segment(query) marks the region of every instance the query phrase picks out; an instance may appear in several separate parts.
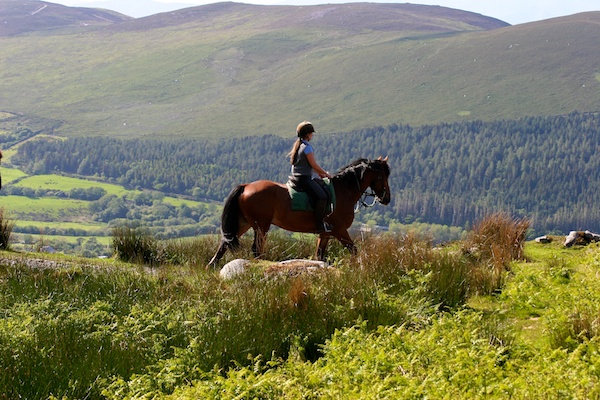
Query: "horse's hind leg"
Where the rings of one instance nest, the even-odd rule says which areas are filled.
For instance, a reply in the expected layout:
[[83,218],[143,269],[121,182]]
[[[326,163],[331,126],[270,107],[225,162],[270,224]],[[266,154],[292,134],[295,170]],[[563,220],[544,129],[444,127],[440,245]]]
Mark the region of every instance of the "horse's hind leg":
[[221,259],[222,258],[229,247],[229,243],[226,240],[222,239],[221,240],[217,251],[208,264],[206,268],[212,267],[216,267],[216,265]]
[[238,238],[244,234],[250,227],[247,223],[241,225],[239,230],[234,240],[229,240],[224,237],[221,238],[219,246],[217,251],[206,267],[207,269],[212,266],[212,267],[216,267],[217,264],[222,258],[228,249],[234,251],[238,249],[240,245]]
[[253,253],[256,258],[260,258],[263,254],[264,250],[264,246],[266,241],[266,236],[270,227],[268,225],[266,228],[256,227],[253,228],[254,232],[254,241],[252,247]]

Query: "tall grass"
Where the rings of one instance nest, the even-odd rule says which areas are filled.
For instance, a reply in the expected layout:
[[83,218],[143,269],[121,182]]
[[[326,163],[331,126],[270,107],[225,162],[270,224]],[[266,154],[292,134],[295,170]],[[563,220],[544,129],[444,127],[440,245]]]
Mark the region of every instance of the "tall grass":
[[470,278],[475,292],[482,294],[490,294],[499,290],[503,287],[506,276],[505,272],[510,269],[510,263],[514,260],[520,260],[524,259],[523,250],[527,231],[530,225],[530,221],[525,219],[515,219],[504,213],[495,213],[476,223],[468,235],[462,246],[463,253],[468,255],[474,266]]
[[473,228],[468,234],[464,247],[465,251],[475,253],[480,259],[490,261],[496,268],[508,268],[509,263],[513,260],[518,260],[523,259],[523,248],[527,231],[530,225],[530,221],[526,219],[516,219],[505,213],[497,213],[491,215],[476,223]]
[[[296,274],[268,273],[263,262],[252,263],[245,274],[223,282],[215,272],[202,269],[215,250],[218,238],[210,236],[184,241],[157,242],[142,231],[115,228],[115,252],[120,259],[147,265],[161,265],[153,270],[111,262],[94,268],[79,266],[48,268],[32,268],[20,262],[0,266],[0,366],[0,392],[9,397],[44,398],[50,396],[77,398],[108,398],[143,397],[145,393],[169,393],[187,382],[200,379],[211,371],[250,365],[257,360],[283,360],[292,358],[313,361],[322,356],[323,347],[335,332],[359,324],[374,332],[380,326],[399,326],[416,331],[428,327],[439,309],[452,310],[464,305],[470,295],[481,289],[475,287],[478,264],[452,246],[439,249],[432,248],[431,241],[414,235],[399,236],[391,235],[367,236],[357,241],[358,257],[334,248],[332,259],[337,268],[326,268],[312,273]],[[273,259],[307,257],[314,252],[315,236],[292,236],[276,231],[269,236],[267,256]],[[489,326],[491,331],[499,331],[496,326]],[[249,247],[241,252],[249,254]]]
[[163,263],[165,259],[164,252],[160,243],[149,233],[141,229],[136,229],[129,226],[113,227],[113,233],[112,248],[114,253],[117,258],[125,262],[129,262],[148,265],[157,266]]
[[4,208],[0,208],[0,250],[6,250],[10,249],[10,243],[12,231],[16,222],[6,216]]
[[[204,268],[217,250],[220,238],[216,235],[204,235],[194,238],[188,238],[158,241],[146,230],[124,226],[114,228],[112,246],[115,256],[122,261],[155,266],[167,264]],[[316,240],[314,235],[292,235],[280,230],[274,230],[268,234],[262,259],[274,261],[280,261],[292,258],[309,258],[314,255],[316,247]],[[237,258],[254,259],[251,249],[253,237],[249,234],[242,236],[240,249],[234,252],[228,251],[224,258],[224,263]]]
[[180,326],[168,323],[177,317],[167,306],[153,307],[148,301],[156,295],[156,281],[133,269],[83,269],[79,267],[33,268],[17,260],[12,266],[0,265],[0,308],[3,312],[0,324],[0,392],[7,398],[46,398],[51,394],[76,398],[99,398],[103,382],[112,375],[127,376],[135,372],[143,372],[144,366],[173,353],[168,346],[174,336],[173,330]]

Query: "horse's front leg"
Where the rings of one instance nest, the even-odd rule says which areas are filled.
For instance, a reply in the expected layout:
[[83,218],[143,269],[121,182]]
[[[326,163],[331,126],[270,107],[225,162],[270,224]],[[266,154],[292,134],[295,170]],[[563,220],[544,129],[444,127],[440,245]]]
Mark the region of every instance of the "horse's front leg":
[[341,233],[336,235],[336,237],[345,248],[349,250],[352,255],[356,255],[357,253],[357,249],[355,244],[354,243],[347,230],[345,230]]
[[318,236],[316,252],[315,256],[317,260],[321,261],[325,261],[327,246],[331,235],[325,234]]

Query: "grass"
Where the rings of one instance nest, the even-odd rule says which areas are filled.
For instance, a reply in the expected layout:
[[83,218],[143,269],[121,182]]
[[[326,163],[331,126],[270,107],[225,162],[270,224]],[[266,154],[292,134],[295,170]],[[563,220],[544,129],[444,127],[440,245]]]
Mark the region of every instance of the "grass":
[[16,225],[24,227],[27,226],[31,226],[42,229],[47,228],[51,229],[55,228],[70,229],[68,228],[77,229],[83,229],[91,234],[105,230],[107,227],[107,223],[95,222],[71,222],[45,221],[25,220],[19,219]]
[[139,194],[142,191],[128,190],[119,185],[110,184],[102,182],[76,178],[62,176],[52,174],[54,175],[36,175],[27,177],[15,184],[15,186],[32,188],[33,189],[58,190],[66,192],[76,188],[84,189],[88,189],[92,187],[100,187],[106,190],[107,194],[113,194],[118,196]]
[[[10,397],[17,394],[26,397],[115,398],[306,398],[306,392],[317,398],[344,398],[350,393],[357,398],[426,397],[550,398],[562,392],[581,398],[595,397],[600,379],[592,368],[599,361],[597,319],[600,306],[595,271],[600,262],[600,244],[564,249],[559,237],[552,244],[522,243],[523,258],[510,262],[510,271],[502,269],[501,286],[491,291],[482,290],[480,269],[489,268],[491,260],[477,259],[460,251],[462,242],[439,250],[415,235],[386,234],[358,239],[359,257],[332,250],[335,267],[312,274],[268,274],[273,261],[253,260],[244,275],[224,282],[215,272],[199,267],[207,262],[216,246],[217,238],[161,243],[163,249],[178,253],[179,258],[150,268],[108,259],[101,263],[61,256],[47,257],[53,268],[27,266],[24,254],[0,252],[0,314],[0,366],[11,373],[0,373],[0,391]],[[313,248],[312,239],[276,234],[271,238],[274,259],[297,240],[299,247],[290,254]],[[493,218],[482,226],[503,222],[519,232],[519,221]],[[143,232],[122,232],[132,238],[143,237]]]
[[[24,177],[28,175],[17,169],[12,168],[8,168],[2,167],[1,174],[2,172],[2,181],[3,185],[5,185],[16,180]],[[7,158],[6,152],[3,152],[3,159]]]
[[44,197],[38,198],[32,198],[21,196],[2,196],[0,199],[0,207],[3,207],[12,214],[17,220],[23,216],[30,220],[34,216],[36,220],[45,221],[73,220],[89,215],[88,206],[88,202],[81,200]]

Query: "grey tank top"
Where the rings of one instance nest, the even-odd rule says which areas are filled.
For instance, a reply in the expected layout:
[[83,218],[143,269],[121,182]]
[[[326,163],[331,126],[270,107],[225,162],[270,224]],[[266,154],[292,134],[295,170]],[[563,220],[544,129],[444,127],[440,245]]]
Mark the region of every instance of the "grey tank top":
[[292,170],[291,172],[293,176],[312,176],[313,171],[307,159],[306,154],[309,154],[313,152],[312,146],[307,142],[303,140],[298,150],[298,154],[297,158],[296,163],[292,165]]

